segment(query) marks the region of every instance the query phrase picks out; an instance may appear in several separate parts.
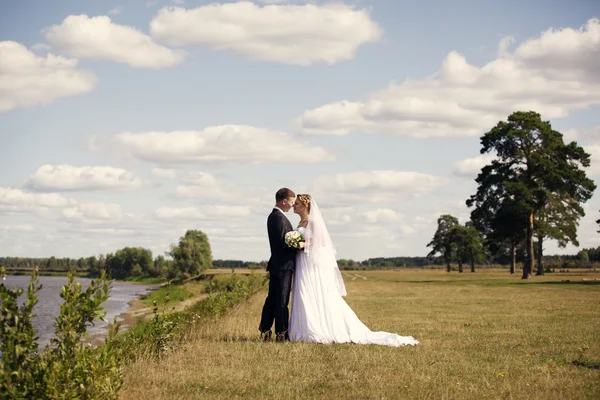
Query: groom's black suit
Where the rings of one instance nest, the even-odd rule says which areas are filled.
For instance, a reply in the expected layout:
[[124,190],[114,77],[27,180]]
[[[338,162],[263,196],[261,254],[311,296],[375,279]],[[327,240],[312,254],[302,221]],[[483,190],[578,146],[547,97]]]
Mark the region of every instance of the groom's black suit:
[[259,330],[262,332],[270,331],[274,321],[275,323],[275,334],[282,335],[287,339],[288,322],[289,316],[288,306],[290,297],[291,286],[297,251],[288,247],[285,243],[285,234],[293,229],[291,224],[282,211],[274,208],[267,220],[267,227],[271,253],[267,268],[270,273],[269,291],[263,309]]

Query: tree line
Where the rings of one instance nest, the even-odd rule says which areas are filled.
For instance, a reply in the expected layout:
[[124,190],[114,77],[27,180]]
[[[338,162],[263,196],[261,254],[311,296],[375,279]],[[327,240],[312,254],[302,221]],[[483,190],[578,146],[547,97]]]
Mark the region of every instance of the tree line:
[[0,257],[0,266],[15,270],[22,269],[26,270],[38,267],[40,271],[65,272],[71,269],[87,273],[90,277],[100,276],[103,270],[113,279],[123,279],[131,277],[164,277],[170,279],[191,277],[211,267],[213,262],[211,249],[207,235],[199,230],[189,230],[179,240],[177,244],[172,244],[169,252],[154,258],[151,250],[140,247],[126,247],[105,255],[76,258],[58,258],[54,257],[42,258]]
[[441,256],[450,269],[450,262],[454,260],[460,264],[466,260],[471,263],[473,271],[475,261],[492,258],[509,259],[512,274],[519,256],[523,257],[523,279],[530,278],[537,260],[537,275],[544,275],[543,245],[546,240],[556,240],[561,248],[570,243],[578,247],[577,228],[580,220],[585,214],[582,204],[591,198],[596,187],[595,183],[586,176],[585,168],[590,167],[590,155],[575,142],[565,143],[561,133],[553,129],[548,121],[543,121],[539,113],[518,111],[510,115],[506,121],[501,121],[481,138],[481,154],[491,153],[495,156],[491,163],[483,167],[475,180],[478,185],[477,192],[466,200],[467,207],[473,208],[469,220],[465,225],[460,225],[457,218],[447,213],[439,217],[437,230],[428,246],[432,248],[429,257]]

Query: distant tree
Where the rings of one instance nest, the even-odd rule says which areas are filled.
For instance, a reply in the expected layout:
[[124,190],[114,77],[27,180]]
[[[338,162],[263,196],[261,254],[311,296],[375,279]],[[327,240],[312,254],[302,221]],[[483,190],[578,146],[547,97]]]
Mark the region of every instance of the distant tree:
[[152,269],[149,274],[156,277],[160,276],[165,275],[167,271],[168,267],[168,262],[163,255],[159,255],[155,258]]
[[[590,163],[590,156],[574,142],[565,144],[561,133],[553,130],[549,122],[541,120],[540,114],[532,111],[528,112],[519,111],[510,115],[507,122],[501,121],[481,138],[482,154],[494,151],[498,156],[490,166],[484,167],[478,179],[480,194],[482,173],[487,172],[497,187],[493,189],[507,194],[525,214],[527,259],[523,269],[523,279],[529,279],[534,265],[534,223],[536,214],[545,209],[550,201],[566,202],[570,199],[577,204],[587,201],[592,195],[596,187],[593,181],[588,178],[580,166],[588,167]],[[556,217],[562,219],[573,218],[576,225],[582,214],[578,212],[568,216],[557,211]],[[551,194],[556,197],[553,201]]]
[[101,254],[98,259],[98,269],[100,270],[104,270],[106,267],[106,256],[103,254]]
[[437,221],[438,225],[437,229],[430,243],[427,244],[427,247],[432,247],[431,252],[426,256],[429,258],[436,256],[436,254],[441,254],[447,267],[447,272],[451,272],[451,263],[455,248],[455,242],[453,236],[453,229],[458,223],[458,219],[451,215],[446,214],[440,216]]
[[113,254],[108,254],[106,257],[106,264],[107,268],[110,273],[112,278],[121,279],[131,276],[140,276],[148,274],[153,262],[151,250],[138,247],[127,247],[118,250]]
[[579,260],[585,263],[588,263],[590,260],[589,256],[589,252],[585,249],[579,253]]
[[87,258],[87,262],[89,274],[90,274],[94,276],[99,276],[100,274],[99,264],[98,261],[95,256],[92,256]]
[[169,254],[173,259],[175,266],[179,272],[193,276],[211,267],[212,263],[212,257],[211,248],[206,234],[198,230],[188,230],[185,235],[181,237],[177,245],[173,245]]
[[143,272],[141,267],[139,264],[135,264],[131,270],[131,276],[138,277],[142,276],[143,274]]
[[454,243],[455,253],[455,258],[459,265],[459,273],[463,272],[462,264],[465,262],[469,262],[471,267],[471,272],[475,272],[475,263],[483,260],[485,252],[484,253],[483,239],[482,235],[475,227],[472,222],[468,221],[465,225],[457,225],[452,228],[451,239]]

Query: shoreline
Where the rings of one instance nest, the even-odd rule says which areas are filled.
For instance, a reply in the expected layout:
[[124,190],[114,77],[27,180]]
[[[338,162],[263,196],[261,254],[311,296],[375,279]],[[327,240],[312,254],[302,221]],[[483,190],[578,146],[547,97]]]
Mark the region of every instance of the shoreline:
[[[117,321],[120,325],[119,334],[135,326],[138,321],[146,319],[153,314],[153,307],[146,307],[141,299],[142,295],[127,302],[128,306],[127,310],[118,315],[117,316]],[[97,332],[91,333],[87,336],[84,341],[96,346],[104,344],[104,340],[108,334],[108,324],[100,328]],[[160,285],[155,285],[147,292],[149,293],[160,288]]]
[[[119,334],[133,327],[140,321],[145,321],[151,318],[153,315],[154,306],[148,306],[143,303],[142,296],[140,296],[127,302],[129,308],[117,316],[118,322],[120,325]],[[174,305],[170,306],[164,311],[168,314],[174,312],[182,311],[189,306],[194,304],[208,297],[208,293],[201,293],[179,302]],[[89,335],[85,338],[85,342],[91,343],[93,345],[103,345],[108,332],[108,325],[104,325],[99,331]],[[164,285],[151,285],[152,289],[147,292],[149,293],[160,288]],[[159,304],[159,312],[163,312],[162,306]]]

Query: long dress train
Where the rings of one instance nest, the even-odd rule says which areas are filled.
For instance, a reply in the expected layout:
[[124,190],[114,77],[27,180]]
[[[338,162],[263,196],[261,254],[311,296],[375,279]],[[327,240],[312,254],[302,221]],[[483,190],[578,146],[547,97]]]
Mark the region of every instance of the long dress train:
[[[313,260],[301,250],[297,256],[292,293],[291,317],[289,327],[290,341],[325,343],[344,343],[373,344],[393,346],[415,345],[420,343],[411,336],[401,336],[393,333],[383,332],[374,332],[362,323],[345,301],[340,293],[335,274],[340,272],[332,268],[324,268],[314,264]],[[297,229],[304,234],[304,228]]]

